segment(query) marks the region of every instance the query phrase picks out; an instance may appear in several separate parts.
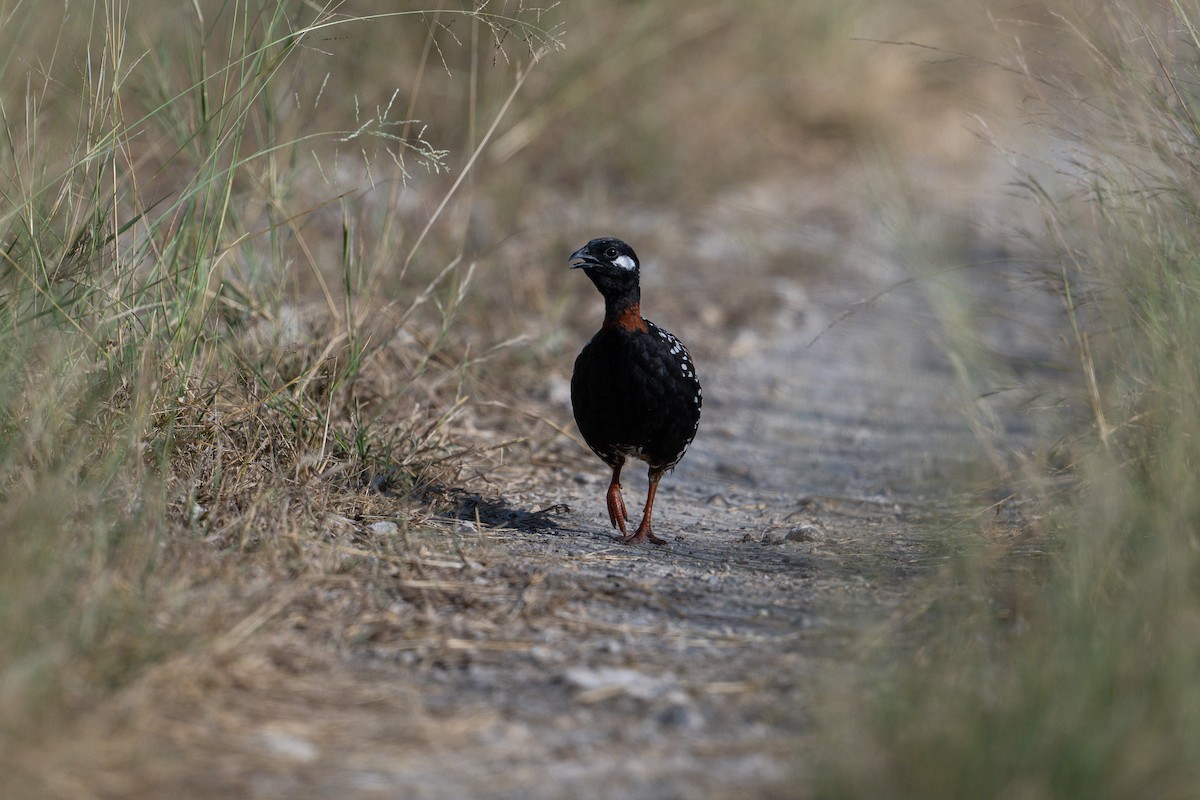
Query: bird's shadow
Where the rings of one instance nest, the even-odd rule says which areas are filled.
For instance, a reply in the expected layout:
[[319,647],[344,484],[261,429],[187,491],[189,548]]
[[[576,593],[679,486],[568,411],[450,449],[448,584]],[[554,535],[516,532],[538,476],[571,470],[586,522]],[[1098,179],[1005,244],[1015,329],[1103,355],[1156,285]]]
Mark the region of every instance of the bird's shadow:
[[432,486],[426,492],[440,512],[438,516],[445,518],[478,524],[487,528],[509,529],[533,533],[562,533],[558,517],[571,511],[565,504],[555,504],[536,510],[530,510],[514,506],[500,498],[486,498],[480,494],[453,487]]

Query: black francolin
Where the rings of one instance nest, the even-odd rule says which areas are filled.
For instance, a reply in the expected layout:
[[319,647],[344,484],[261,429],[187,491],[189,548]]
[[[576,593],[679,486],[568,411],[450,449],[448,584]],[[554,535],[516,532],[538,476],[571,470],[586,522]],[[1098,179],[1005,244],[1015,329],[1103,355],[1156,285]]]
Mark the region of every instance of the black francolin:
[[[582,268],[604,297],[606,313],[601,328],[584,347],[575,363],[571,383],[571,396],[575,419],[586,443],[613,471],[606,498],[610,523],[622,533],[621,542],[666,543],[652,532],[652,512],[657,485],[663,474],[679,462],[697,432],[702,402],[701,387],[688,351],[676,337],[640,316],[640,264],[632,248],[618,238],[595,238],[570,256],[571,268]],[[648,463],[648,489],[642,520],[633,533],[626,532],[629,519],[621,492],[620,474],[628,456]]]

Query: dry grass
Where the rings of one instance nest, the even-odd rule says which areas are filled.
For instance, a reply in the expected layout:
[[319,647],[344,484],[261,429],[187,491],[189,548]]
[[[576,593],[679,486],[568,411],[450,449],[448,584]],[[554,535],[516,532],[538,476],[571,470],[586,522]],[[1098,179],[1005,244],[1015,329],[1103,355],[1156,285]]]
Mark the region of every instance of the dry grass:
[[1194,91],[1200,8],[1194,3],[1092,5],[1063,2],[1045,22],[1058,40],[1055,48],[1014,47],[1013,67],[1028,79],[1027,111],[1051,143],[1028,168],[1022,186],[1044,217],[1034,243],[1046,269],[1040,277],[1061,303],[1074,364],[1073,380],[1058,402],[1045,395],[1039,403],[1060,438],[1045,461],[1027,455],[1017,481],[1036,522],[1020,537],[995,536],[987,526],[976,548],[930,584],[928,599],[908,622],[926,635],[882,648],[868,682],[850,689],[828,708],[831,737],[821,794],[836,797],[1192,797],[1198,784],[1200,718],[1192,671],[1196,658],[1197,595],[1196,398],[1200,393],[1196,323],[1197,269]]
[[[494,543],[432,518],[468,507],[453,490],[469,481],[529,482],[528,461],[551,470],[577,457],[561,443],[567,420],[554,398],[577,342],[591,330],[592,289],[561,268],[563,255],[591,236],[608,231],[638,241],[656,307],[702,358],[720,358],[737,330],[764,325],[780,278],[820,280],[820,265],[893,206],[875,196],[874,159],[892,162],[909,192],[894,203],[958,206],[978,180],[976,143],[963,114],[1013,96],[990,28],[977,25],[977,9],[939,4],[816,3],[563,3],[545,11],[487,2],[474,11],[394,12],[390,6],[200,3],[158,16],[114,0],[50,9],[0,5],[0,184],[0,651],[0,768],[26,790],[65,796],[155,796],[198,773],[174,754],[224,742],[200,793],[243,789],[273,760],[245,754],[356,735],[413,750],[465,740],[477,719],[432,720],[404,694],[362,694],[363,676],[340,671],[362,654],[415,669],[491,648],[530,646],[520,609],[555,609],[564,627],[602,625],[579,610],[597,589],[538,569],[480,571]],[[879,725],[879,749],[918,712],[910,708]],[[357,704],[373,708],[370,729],[347,735]],[[937,54],[871,40],[922,40]],[[967,240],[975,229],[959,221],[946,224]]]
[[[348,559],[328,548],[374,518],[408,517],[405,496],[454,475],[468,446],[450,436],[471,355],[447,340],[471,278],[450,230],[418,235],[404,204],[418,175],[443,173],[446,160],[384,96],[367,103],[319,79],[320,41],[358,22],[331,6],[294,14],[282,4],[255,11],[239,4],[200,9],[184,20],[133,19],[124,3],[100,3],[32,21],[22,7],[4,11],[5,52],[26,54],[8,62],[5,97],[25,97],[25,108],[4,108],[6,190],[0,225],[4,254],[4,517],[0,689],[5,746],[86,706],[186,643],[209,640],[249,607],[245,586],[268,576],[337,572]],[[451,14],[496,48],[503,37],[525,64],[553,38],[522,19]],[[422,15],[404,14],[377,21],[431,32],[447,31]],[[436,66],[428,54],[414,69]]]

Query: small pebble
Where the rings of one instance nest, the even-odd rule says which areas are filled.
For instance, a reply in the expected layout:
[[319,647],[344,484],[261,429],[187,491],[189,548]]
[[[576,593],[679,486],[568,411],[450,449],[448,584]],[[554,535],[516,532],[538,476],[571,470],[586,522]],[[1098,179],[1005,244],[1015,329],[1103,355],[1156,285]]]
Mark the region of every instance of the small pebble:
[[786,536],[786,541],[793,542],[808,542],[815,541],[819,533],[817,526],[810,524],[805,524],[794,528],[789,531]]

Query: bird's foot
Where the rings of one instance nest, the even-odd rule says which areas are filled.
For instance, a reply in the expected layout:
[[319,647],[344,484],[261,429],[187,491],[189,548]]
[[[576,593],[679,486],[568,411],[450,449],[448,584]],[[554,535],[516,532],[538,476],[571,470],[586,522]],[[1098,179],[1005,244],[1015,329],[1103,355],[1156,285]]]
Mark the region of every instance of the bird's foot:
[[636,531],[620,538],[620,542],[628,544],[634,544],[648,541],[656,545],[662,545],[666,544],[666,540],[654,534],[651,529],[651,526],[643,521]]
[[628,515],[621,491],[621,484],[613,482],[609,487],[606,498],[608,511],[611,525],[625,534],[627,524],[629,520]]

